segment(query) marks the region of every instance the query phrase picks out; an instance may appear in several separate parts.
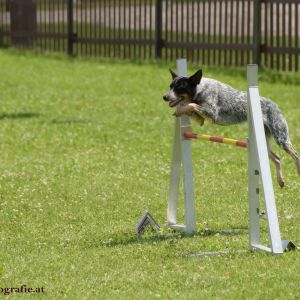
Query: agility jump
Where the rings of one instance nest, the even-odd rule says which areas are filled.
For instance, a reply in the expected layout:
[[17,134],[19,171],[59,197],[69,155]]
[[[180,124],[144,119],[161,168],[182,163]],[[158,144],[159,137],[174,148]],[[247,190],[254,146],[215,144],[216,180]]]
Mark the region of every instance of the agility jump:
[[[248,127],[248,136],[247,141],[243,140],[236,140],[220,137],[193,133],[191,127],[189,117],[185,115],[176,118],[175,124],[171,173],[167,217],[169,227],[190,234],[196,231],[196,223],[194,193],[192,165],[192,157],[191,140],[200,139],[237,146],[248,149],[248,192],[249,214],[249,246],[250,250],[256,249],[275,254],[282,254],[285,250],[294,248],[293,242],[286,240],[281,240],[273,187],[262,115],[258,87],[257,74],[258,70],[257,65],[248,65],[247,69],[248,89],[248,109],[247,113]],[[268,224],[269,238],[269,246],[261,245],[260,236],[259,179],[261,182],[263,194],[266,218]],[[184,200],[185,206],[185,224],[177,224],[177,211],[178,203],[181,168],[183,169]],[[187,63],[185,59],[177,59],[178,76],[187,77]]]

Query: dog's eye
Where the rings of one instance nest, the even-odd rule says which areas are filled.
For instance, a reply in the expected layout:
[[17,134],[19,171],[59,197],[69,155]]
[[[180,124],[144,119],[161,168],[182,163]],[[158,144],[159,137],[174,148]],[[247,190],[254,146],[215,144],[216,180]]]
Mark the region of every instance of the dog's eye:
[[187,83],[185,82],[177,82],[175,85],[176,88],[186,88],[187,87]]

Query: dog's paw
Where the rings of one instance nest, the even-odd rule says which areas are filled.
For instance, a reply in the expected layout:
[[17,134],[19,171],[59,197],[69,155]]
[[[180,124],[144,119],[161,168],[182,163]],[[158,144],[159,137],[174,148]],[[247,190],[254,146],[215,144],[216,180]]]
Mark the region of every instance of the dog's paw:
[[187,106],[189,106],[189,112],[192,113],[196,113],[200,114],[201,113],[201,109],[199,105],[195,103],[191,103]]
[[205,119],[201,117],[197,116],[199,117],[197,120],[198,124],[201,126],[205,125],[204,124]]
[[198,114],[194,112],[191,114],[192,119],[198,123],[198,125],[203,126],[204,124],[205,119]]
[[284,179],[280,176],[278,177],[277,178],[277,182],[281,188],[283,188],[285,184],[285,183]]
[[191,115],[196,114],[200,115],[201,113],[201,109],[199,105],[195,103],[189,103],[189,104],[185,106],[182,110],[184,110],[185,114],[190,115],[188,116],[193,116]]

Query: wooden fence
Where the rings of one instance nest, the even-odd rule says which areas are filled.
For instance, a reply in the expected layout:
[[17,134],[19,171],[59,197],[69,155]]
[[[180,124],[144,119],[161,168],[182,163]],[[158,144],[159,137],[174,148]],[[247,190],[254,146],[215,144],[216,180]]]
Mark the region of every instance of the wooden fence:
[[242,66],[248,63],[256,63],[272,69],[295,71],[299,70],[300,0],[113,0],[0,0],[0,46],[5,47],[11,46],[37,49],[49,51],[64,51],[72,55],[79,55],[113,57],[135,59],[147,59],[160,58],[166,60],[173,60],[179,57],[185,57],[197,64],[229,65]]

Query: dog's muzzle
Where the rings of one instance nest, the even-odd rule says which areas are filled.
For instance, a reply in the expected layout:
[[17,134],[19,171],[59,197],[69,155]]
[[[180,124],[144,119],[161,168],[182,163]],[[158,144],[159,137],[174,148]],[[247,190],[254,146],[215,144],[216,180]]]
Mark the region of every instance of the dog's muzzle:
[[167,94],[163,96],[163,100],[167,102],[169,102],[169,106],[171,107],[175,107],[182,99],[182,97],[181,97],[178,99],[174,99],[171,97],[169,96],[171,95]]

